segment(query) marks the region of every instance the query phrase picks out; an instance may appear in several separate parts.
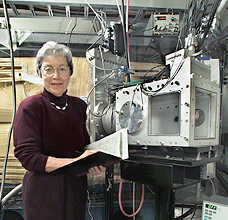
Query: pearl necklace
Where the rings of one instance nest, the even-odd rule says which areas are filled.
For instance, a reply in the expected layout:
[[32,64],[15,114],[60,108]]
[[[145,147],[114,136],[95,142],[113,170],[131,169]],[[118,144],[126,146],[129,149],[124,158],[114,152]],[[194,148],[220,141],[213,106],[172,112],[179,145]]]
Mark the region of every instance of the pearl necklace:
[[65,105],[65,106],[61,108],[61,107],[52,102],[51,103],[52,105],[56,107],[56,109],[64,111],[64,109],[65,111],[68,105],[67,101]]

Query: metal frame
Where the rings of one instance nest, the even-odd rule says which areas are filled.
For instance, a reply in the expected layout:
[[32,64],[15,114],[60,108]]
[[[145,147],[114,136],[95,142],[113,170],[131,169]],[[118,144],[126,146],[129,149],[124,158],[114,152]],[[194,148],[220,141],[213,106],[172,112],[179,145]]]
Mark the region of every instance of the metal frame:
[[[131,0],[129,3],[131,7],[138,7],[151,8],[149,7],[158,8],[162,8],[181,9],[185,9],[186,5],[186,0],[182,1],[183,0],[174,1],[176,2],[171,2],[167,0],[159,1],[154,1],[149,0],[143,1]],[[13,1],[8,1],[16,4],[23,4],[27,3],[28,4],[30,3],[35,4],[39,4],[37,5],[43,4],[48,5],[46,4],[59,5],[86,5],[86,2],[83,0],[74,0],[70,1],[62,0],[49,0],[47,1],[43,0],[39,1],[29,0],[11,0]],[[105,5],[106,6],[116,6],[116,1],[114,0],[105,0],[107,1],[99,0],[89,0],[88,2],[92,5],[94,5],[102,7]]]
[[[108,134],[106,127],[112,130],[111,127],[113,127],[113,131],[111,133],[115,131],[115,118],[112,119],[110,115],[112,115],[112,110],[115,106],[111,101],[109,95],[105,92],[105,88],[107,85],[110,78],[100,83],[105,77],[111,73],[111,69],[113,70],[117,69],[122,65],[126,65],[126,59],[115,55],[109,52],[103,52],[96,48],[91,50],[87,51],[86,57],[90,62],[90,88],[94,90],[91,93],[89,98],[90,104],[90,111],[94,114],[90,114],[90,128],[91,142],[98,140]],[[101,115],[105,112],[107,107],[110,110],[103,116]],[[116,81],[113,78],[112,82]],[[110,117],[107,119],[106,121],[106,117]],[[98,82],[99,84],[95,86]]]

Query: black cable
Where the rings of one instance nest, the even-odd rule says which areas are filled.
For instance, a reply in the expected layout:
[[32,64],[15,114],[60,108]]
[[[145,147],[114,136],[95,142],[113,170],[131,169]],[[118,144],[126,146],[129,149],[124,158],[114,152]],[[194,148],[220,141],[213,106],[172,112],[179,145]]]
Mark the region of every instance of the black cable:
[[82,6],[77,12],[76,16],[75,17],[75,22],[73,28],[71,30],[68,43],[67,46],[70,47],[70,43],[72,34],[74,29],[76,28],[77,24],[77,19],[78,15],[82,8],[83,10],[83,8]]
[[195,210],[190,220],[194,220],[193,219],[196,213],[196,210]]
[[[99,81],[99,82],[95,84],[89,92],[88,97],[87,95],[87,100],[88,108],[90,105],[89,98],[92,93],[96,87],[100,84],[105,80],[112,76],[115,72],[114,69],[111,73],[104,78]],[[110,107],[111,103],[111,99],[109,96],[109,102],[107,110],[100,115],[94,114],[90,109],[89,107],[88,110],[89,108],[89,113],[94,116],[97,117],[101,117],[107,113]]]
[[159,92],[169,85],[174,79],[177,76],[185,61],[186,60],[185,55],[184,55],[182,59],[177,68],[171,77],[167,79],[166,83],[161,87],[158,89],[154,91],[146,91],[143,87],[144,84],[142,84],[141,89],[147,96],[148,94],[148,93],[153,96],[154,96]]
[[[123,22],[122,20],[123,33],[124,45],[125,49],[125,53],[127,64],[127,68],[130,68],[130,60],[128,51],[127,42],[126,30],[125,25],[126,21],[125,23],[125,15],[124,4],[124,0],[122,0],[121,12],[122,14]],[[130,81],[129,79],[128,81]]]
[[[208,4],[208,0],[204,1],[206,0],[201,1],[204,3],[203,10],[201,17],[198,19],[198,25],[196,27],[196,33],[199,33],[200,31],[200,27],[202,26],[202,22],[203,18],[206,18],[208,14],[206,12],[209,6],[213,5],[212,4]],[[200,9],[199,13],[199,15],[201,11]]]
[[219,160],[216,164],[216,168],[221,172],[226,173],[224,174],[228,175],[228,168],[226,164],[220,161]]
[[197,211],[198,206],[196,204],[195,206],[191,208],[182,215],[178,217],[177,217],[173,220],[181,220],[185,218],[190,215],[190,214],[195,213],[196,209]]
[[155,68],[159,67],[163,65],[162,64],[158,65],[154,67],[153,67],[144,74],[143,78],[143,80],[144,78],[143,83],[146,83],[151,82],[158,79],[164,74],[168,67],[169,66],[166,66],[162,69],[156,74],[152,76],[151,76],[147,79],[145,79],[147,74],[154,69],[157,69]]
[[[3,197],[3,192],[5,183],[6,169],[8,158],[10,146],[11,137],[13,129],[14,120],[16,111],[16,93],[15,80],[14,61],[13,45],[12,40],[11,30],[8,13],[7,8],[6,0],[3,0],[3,5],[5,17],[6,26],[8,31],[9,39],[10,54],[11,60],[12,79],[12,83],[13,101],[13,112],[11,125],[8,137],[8,142],[5,157],[3,170],[2,177],[2,182],[1,187],[0,196],[1,202]],[[0,208],[1,210],[2,206],[2,204]]]
[[228,184],[224,177],[223,177],[221,173],[217,168],[216,170],[216,176],[225,190],[227,195],[228,195]]
[[97,44],[102,38],[102,36],[100,36],[95,42],[86,49],[86,53],[87,52],[91,49],[96,47],[94,46],[98,47]]
[[191,4],[190,2],[191,13],[189,22],[191,27],[194,28],[195,28],[196,24],[196,14],[197,6],[196,2],[197,4],[196,0],[192,0]]
[[201,48],[203,44],[206,37],[207,36],[210,29],[213,21],[214,19],[214,17],[218,7],[221,0],[215,0],[213,3],[212,8],[209,19],[207,23],[207,25],[204,32],[203,36],[200,43],[197,48],[197,50],[198,52]]

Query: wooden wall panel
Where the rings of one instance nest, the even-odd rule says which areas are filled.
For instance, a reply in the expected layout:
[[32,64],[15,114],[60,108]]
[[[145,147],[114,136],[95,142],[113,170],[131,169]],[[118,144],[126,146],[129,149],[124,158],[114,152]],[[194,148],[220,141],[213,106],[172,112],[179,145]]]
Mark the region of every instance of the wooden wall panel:
[[74,71],[72,77],[71,75],[70,83],[68,89],[68,94],[71,95],[80,97],[89,95],[88,94],[90,89],[89,79],[90,81],[90,66],[86,58],[74,57],[73,59]]
[[[90,67],[88,62],[86,58],[80,57],[73,57],[73,67],[74,65],[73,75],[71,76],[70,83],[68,89],[68,94],[71,95],[80,97],[85,96],[87,96],[88,93],[90,88],[89,82],[90,76]],[[30,75],[37,76],[35,68],[35,58],[18,58],[18,59],[22,66],[23,71]],[[36,94],[42,91],[42,86],[38,85],[27,84],[26,86],[27,92],[29,97],[32,93]]]

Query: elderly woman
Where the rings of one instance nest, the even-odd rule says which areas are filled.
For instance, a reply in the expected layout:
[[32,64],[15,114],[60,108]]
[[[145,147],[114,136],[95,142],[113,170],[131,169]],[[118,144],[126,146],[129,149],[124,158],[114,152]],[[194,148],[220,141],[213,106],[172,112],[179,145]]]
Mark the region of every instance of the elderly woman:
[[[70,49],[64,45],[51,41],[44,44],[37,54],[36,61],[37,72],[42,79],[44,89],[42,93],[29,97],[22,101],[19,107],[15,118],[13,135],[15,148],[15,155],[27,170],[23,182],[22,194],[24,217],[27,220],[81,220],[85,219],[87,191],[87,176],[83,175],[78,177],[71,175],[61,175],[52,171],[92,154],[97,151],[85,151],[80,157],[76,152],[82,150],[85,145],[89,143],[89,136],[86,129],[86,103],[79,98],[67,95],[67,88],[69,83],[70,77],[73,73],[72,55]],[[102,166],[97,167],[93,167],[88,171],[91,175],[98,175],[106,169]]]

